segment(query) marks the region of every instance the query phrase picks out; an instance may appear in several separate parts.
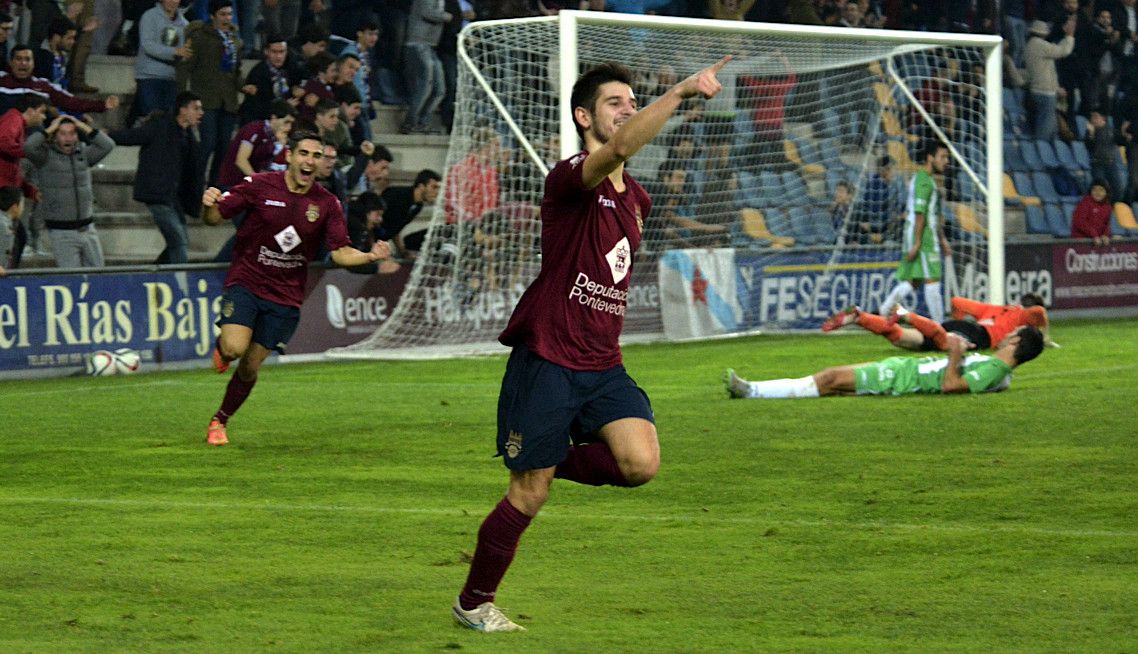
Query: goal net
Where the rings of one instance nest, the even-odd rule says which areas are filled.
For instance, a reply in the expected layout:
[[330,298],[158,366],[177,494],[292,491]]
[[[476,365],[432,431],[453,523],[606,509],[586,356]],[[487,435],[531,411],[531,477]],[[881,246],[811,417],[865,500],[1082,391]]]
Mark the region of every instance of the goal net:
[[[1002,260],[991,255],[1002,248],[1002,204],[987,166],[1000,160],[990,141],[990,111],[999,110],[997,38],[806,27],[565,11],[560,16],[471,23],[460,36],[457,105],[441,194],[409,283],[391,317],[367,340],[329,353],[348,357],[451,356],[493,350],[515,303],[540,269],[540,205],[545,174],[557,160],[579,151],[568,100],[573,82],[582,71],[607,60],[623,63],[635,73],[634,92],[643,108],[677,81],[731,53],[736,57],[720,74],[724,90],[712,100],[688,100],[655,140],[630,160],[626,169],[647,188],[654,202],[632,276],[654,280],[662,252],[694,248],[733,248],[740,263],[740,299],[748,326],[772,330],[802,328],[849,303],[875,308],[892,284],[907,184],[924,139],[942,139],[950,145],[952,164],[938,180],[952,252],[944,293],[999,300],[1000,290],[989,294],[989,277],[1002,279]],[[770,289],[754,277],[774,278],[789,271],[800,276],[776,289],[793,299],[789,313],[756,310]]]

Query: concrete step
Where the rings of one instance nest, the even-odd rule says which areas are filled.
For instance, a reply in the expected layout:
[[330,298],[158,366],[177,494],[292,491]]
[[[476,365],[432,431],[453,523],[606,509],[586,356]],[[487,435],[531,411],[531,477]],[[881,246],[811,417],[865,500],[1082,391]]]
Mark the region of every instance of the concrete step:
[[377,139],[391,151],[394,157],[393,168],[404,171],[411,171],[412,177],[420,170],[428,167],[442,174],[445,168],[446,158],[449,145],[449,136],[443,135],[420,135],[416,134],[408,135],[393,134]]
[[[100,212],[95,214],[96,225],[107,261],[118,263],[152,263],[165,247],[165,242],[148,211],[142,212]],[[206,225],[197,219],[190,218],[186,221],[191,261],[210,261],[222,246],[235,231],[232,225],[227,223],[213,227]]]

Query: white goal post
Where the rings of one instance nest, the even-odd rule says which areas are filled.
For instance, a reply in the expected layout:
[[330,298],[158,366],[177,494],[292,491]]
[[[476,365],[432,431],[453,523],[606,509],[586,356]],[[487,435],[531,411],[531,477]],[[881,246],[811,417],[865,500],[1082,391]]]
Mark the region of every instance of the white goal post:
[[[329,351],[330,356],[370,358],[444,357],[498,351],[496,340],[518,298],[541,267],[539,208],[545,174],[553,163],[580,150],[569,104],[572,85],[582,71],[609,60],[631,68],[640,105],[646,105],[671,84],[728,54],[737,56],[722,72],[723,93],[708,102],[688,101],[655,141],[633,157],[626,168],[652,193],[654,206],[632,276],[654,286],[661,252],[675,249],[725,247],[753,257],[765,271],[808,270],[816,277],[794,289],[801,307],[793,321],[763,316],[763,329],[798,329],[843,301],[859,303],[877,300],[900,251],[895,239],[899,192],[915,168],[922,141],[938,139],[950,147],[952,165],[941,183],[954,257],[946,262],[946,293],[1004,302],[1001,41],[997,36],[854,29],[564,11],[555,16],[470,23],[459,36],[458,94],[442,192],[410,280],[393,314],[376,332],[356,345]],[[625,333],[641,330],[637,310],[651,304],[652,288],[631,289]],[[878,173],[887,156],[895,176],[886,184]],[[834,202],[839,186],[850,192],[847,203]]]

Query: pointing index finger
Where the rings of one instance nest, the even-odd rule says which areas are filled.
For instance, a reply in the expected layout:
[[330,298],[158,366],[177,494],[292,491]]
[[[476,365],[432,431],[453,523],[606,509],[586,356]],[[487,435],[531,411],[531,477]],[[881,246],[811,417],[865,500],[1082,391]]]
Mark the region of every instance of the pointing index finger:
[[729,54],[724,57],[710,67],[713,73],[717,73],[729,62],[734,58],[734,54]]

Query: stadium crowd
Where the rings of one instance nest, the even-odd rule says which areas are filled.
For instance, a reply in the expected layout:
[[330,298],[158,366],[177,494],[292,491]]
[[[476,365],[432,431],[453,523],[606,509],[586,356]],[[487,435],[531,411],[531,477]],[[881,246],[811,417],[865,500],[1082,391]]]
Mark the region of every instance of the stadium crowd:
[[[1134,156],[1138,98],[1138,22],[1134,0],[1025,0],[946,3],[927,0],[407,0],[377,3],[361,0],[83,0],[67,3],[44,0],[6,0],[0,4],[0,106],[13,137],[0,144],[5,163],[0,186],[18,186],[28,200],[19,219],[0,223],[0,244],[7,268],[18,267],[24,254],[44,254],[59,242],[96,241],[93,193],[60,202],[60,179],[41,185],[42,166],[61,157],[84,162],[70,186],[90,188],[93,160],[106,156],[107,136],[135,144],[162,143],[138,170],[133,197],[146,204],[166,241],[162,262],[184,262],[188,204],[192,188],[230,187],[248,173],[284,169],[289,131],[300,127],[318,132],[336,153],[335,164],[323,166],[321,182],[339,196],[371,240],[393,240],[418,217],[425,180],[436,190],[440,171],[420,170],[412,186],[391,186],[392,152],[371,129],[379,104],[404,106],[403,134],[447,134],[453,125],[458,33],[468,21],[554,14],[569,9],[845,27],[991,33],[1005,35],[1005,135],[1012,202],[1026,200],[1027,231],[1109,242],[1111,226],[1126,235],[1138,193],[1138,156]],[[729,244],[759,248],[845,243],[871,245],[895,242],[904,209],[904,187],[921,143],[937,135],[905,99],[882,98],[880,142],[855,144],[872,154],[873,169],[861,180],[817,155],[826,143],[797,141],[787,128],[791,113],[826,126],[827,83],[800,78],[783,55],[784,73],[736,77],[737,113],[729,118],[696,105],[662,138],[669,156],[692,166],[658,165],[651,187],[660,210],[648,221],[646,250]],[[965,149],[978,138],[983,108],[983,63],[966,49],[944,49],[913,64],[916,97],[953,143]],[[86,68],[91,52],[133,56],[136,87],[128,107],[87,83]],[[482,180],[495,181],[518,163],[507,134],[491,155],[474,153]],[[1117,215],[1071,226],[1076,204],[1093,189]],[[951,165],[938,181],[948,201],[968,201],[975,196],[960,170]],[[649,68],[639,78],[637,92],[650,99],[675,80],[675,70]],[[504,183],[500,194],[481,191],[477,213],[500,217],[513,201]],[[32,125],[19,98],[28,94],[48,98],[44,124]],[[872,66],[850,79],[868,90],[888,79]],[[102,253],[79,256],[57,252],[58,264],[100,265]],[[503,222],[490,220],[475,233],[490,250]],[[155,163],[180,172],[175,180],[155,181],[145,168]],[[398,239],[399,256],[411,259],[421,238]],[[45,135],[32,143],[41,154],[29,159],[23,140],[38,130]],[[950,237],[966,236],[967,225],[948,215]],[[805,204],[772,206],[771,197],[797,195]],[[201,116],[177,119],[187,102],[201,108]],[[844,145],[859,135],[820,132]],[[824,185],[807,184],[809,175],[824,176]]]

